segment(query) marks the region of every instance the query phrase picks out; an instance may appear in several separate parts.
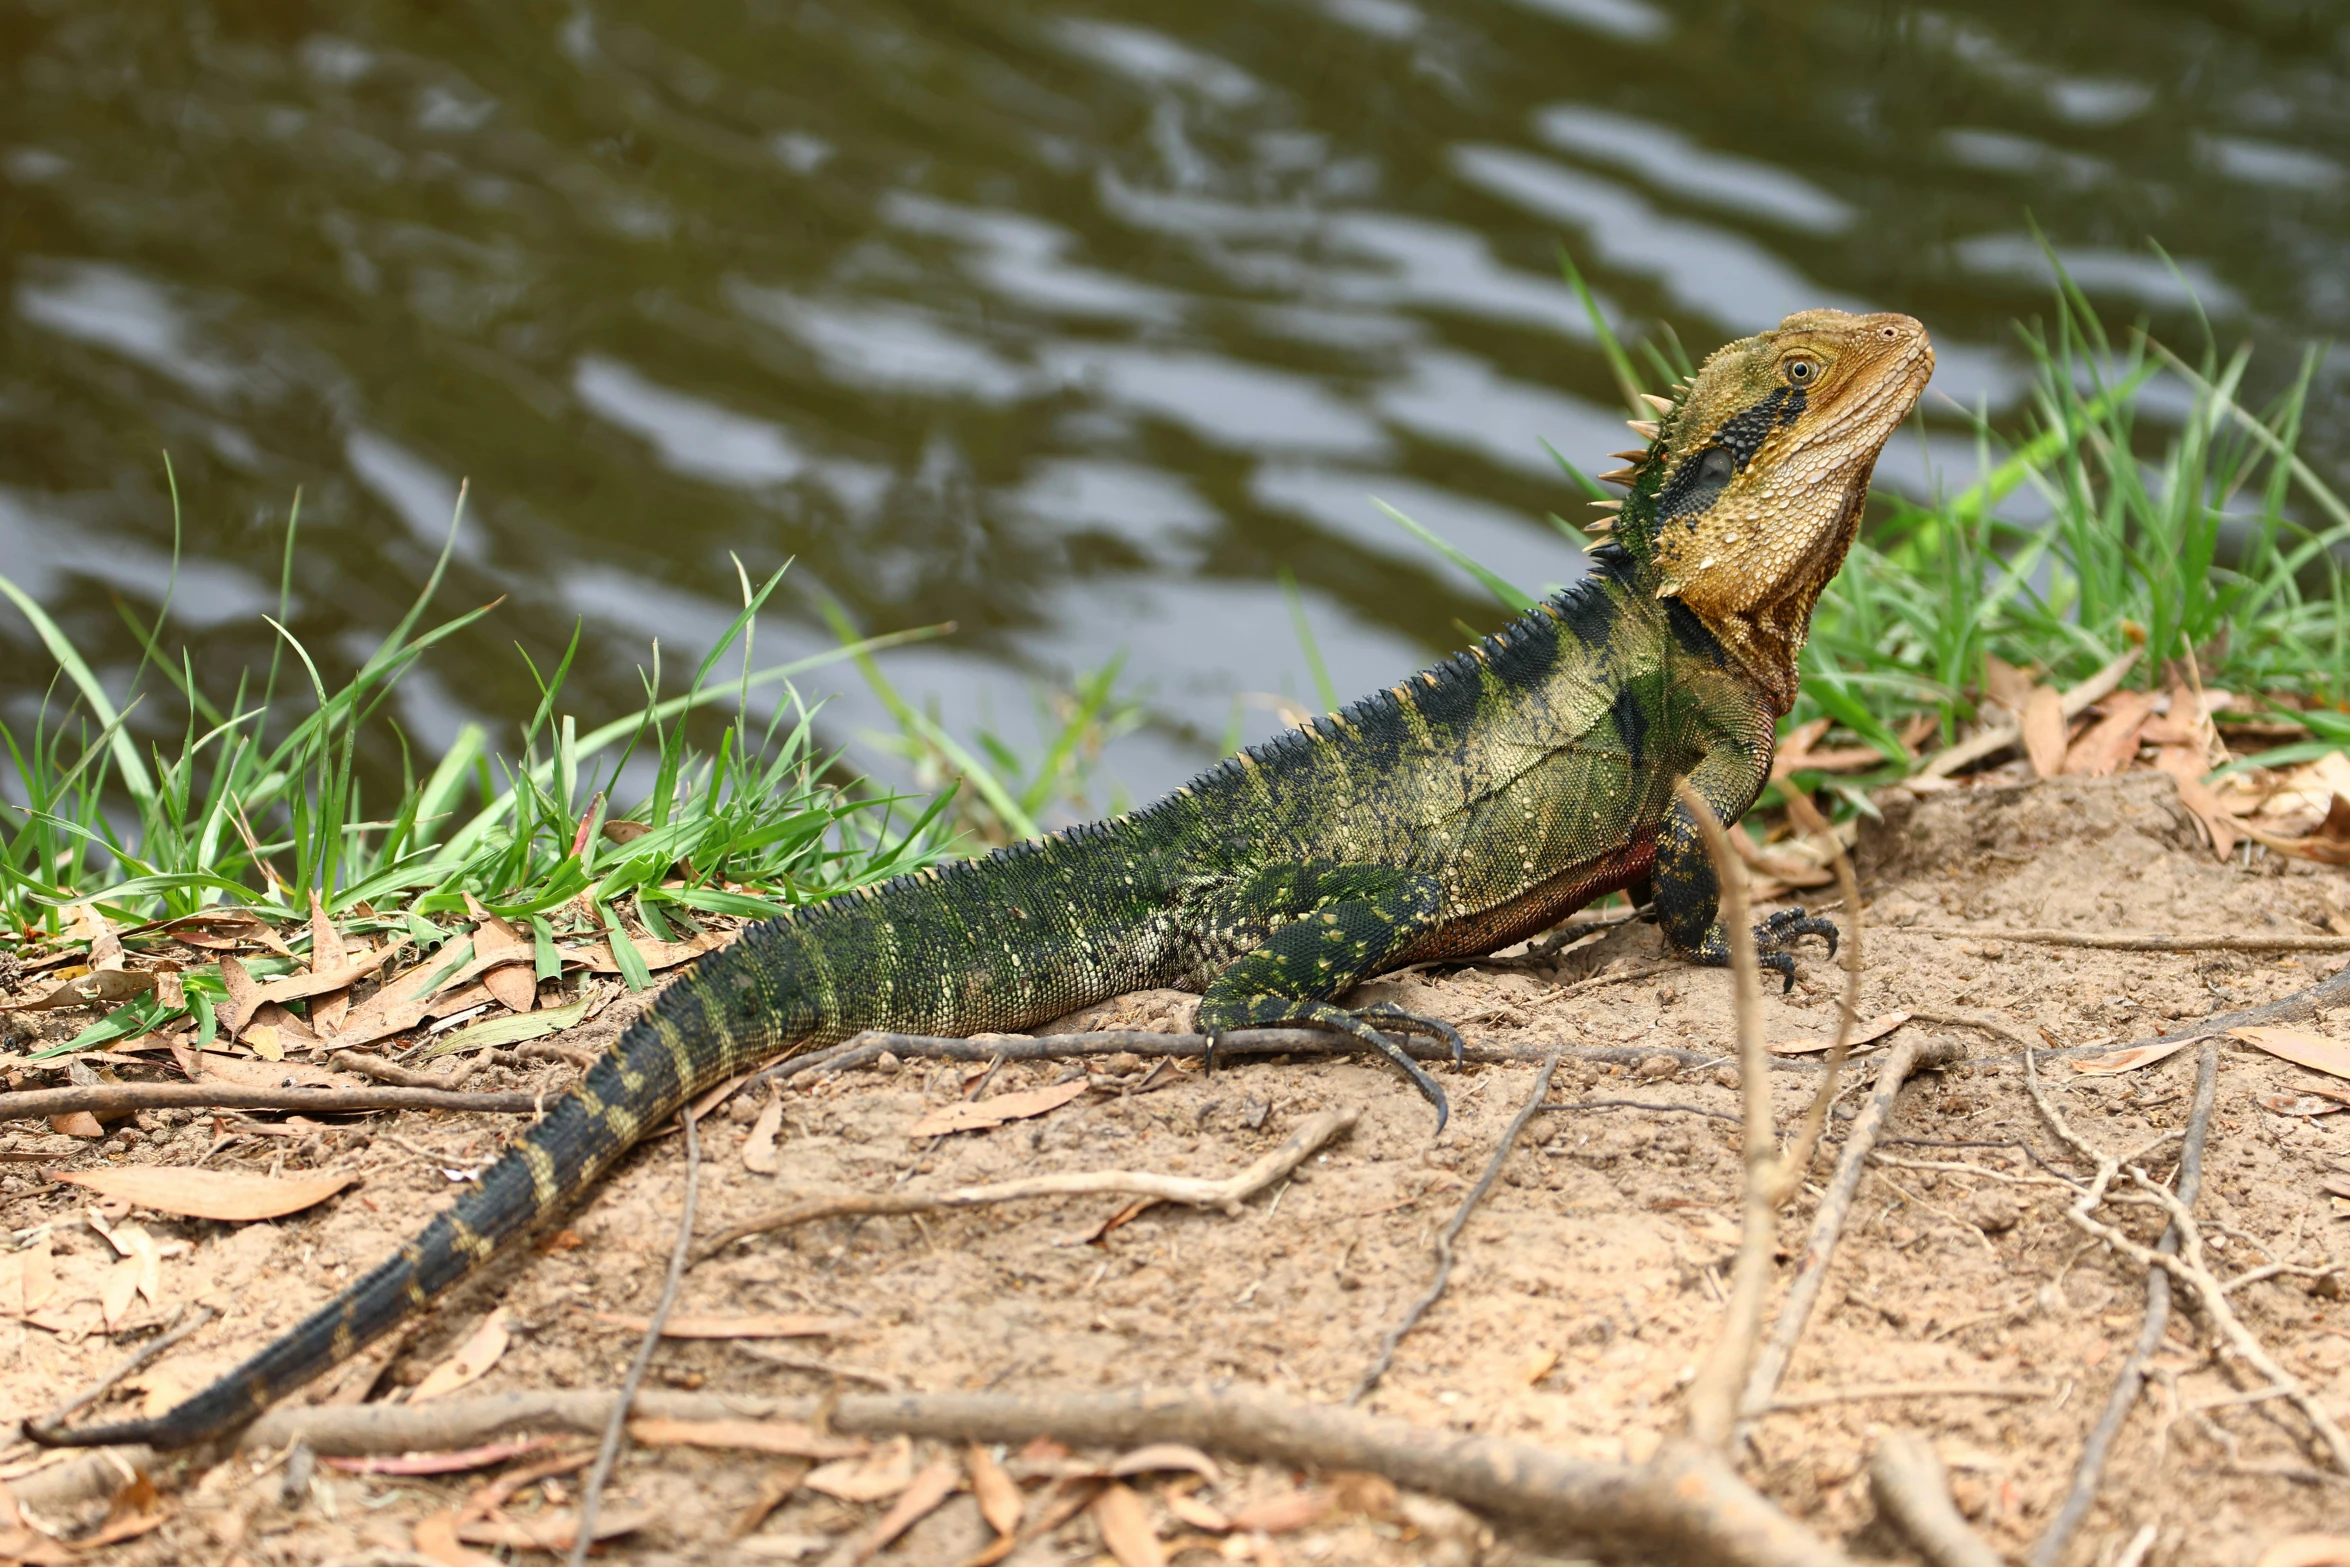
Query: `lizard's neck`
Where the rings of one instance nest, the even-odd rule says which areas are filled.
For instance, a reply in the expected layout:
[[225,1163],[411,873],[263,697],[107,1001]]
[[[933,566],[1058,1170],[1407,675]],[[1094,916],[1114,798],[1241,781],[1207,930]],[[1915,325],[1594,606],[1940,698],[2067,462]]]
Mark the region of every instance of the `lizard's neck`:
[[[1775,583],[1754,583],[1746,602],[1730,608],[1685,606],[1685,612],[1697,619],[1765,694],[1777,715],[1784,717],[1794,706],[1800,683],[1799,660],[1819,598],[1846,558],[1865,507],[1871,471],[1862,469],[1835,526],[1822,535],[1818,547],[1792,565]],[[1638,594],[1671,600],[1664,571],[1657,559],[1653,522],[1638,515],[1620,534],[1624,543],[1601,545],[1601,557],[1613,557],[1613,568]]]

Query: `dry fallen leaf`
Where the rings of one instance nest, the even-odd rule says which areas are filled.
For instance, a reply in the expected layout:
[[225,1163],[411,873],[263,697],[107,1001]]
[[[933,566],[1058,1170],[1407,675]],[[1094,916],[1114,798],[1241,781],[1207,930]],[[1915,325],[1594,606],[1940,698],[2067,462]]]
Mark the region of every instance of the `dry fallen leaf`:
[[117,969],[93,971],[66,980],[41,997],[9,1006],[0,1006],[0,1011],[35,1011],[87,1006],[111,1006],[130,1000],[156,988],[156,975],[148,972],[132,972]]
[[57,1133],[87,1139],[104,1138],[105,1131],[94,1115],[87,1112],[73,1112],[63,1115],[55,1115],[48,1118],[51,1130]]
[[1531,1352],[1522,1360],[1517,1368],[1517,1380],[1524,1386],[1532,1386],[1538,1383],[1557,1366],[1561,1355],[1556,1349],[1538,1349]]
[[1105,1545],[1122,1567],[1165,1567],[1167,1559],[1139,1496],[1123,1484],[1110,1484],[1094,1500],[1091,1508]]
[[412,1545],[416,1554],[445,1567],[501,1567],[497,1559],[467,1549],[458,1538],[458,1512],[452,1508],[429,1514],[412,1527]]
[[743,1144],[742,1161],[746,1169],[754,1173],[771,1175],[777,1171],[776,1141],[780,1128],[782,1109],[782,1098],[778,1095],[770,1098],[760,1112]]
[[1199,1499],[1189,1491],[1170,1486],[1162,1495],[1169,1512],[1181,1521],[1209,1533],[1226,1533],[1232,1528],[1232,1520],[1217,1508]]
[[811,1472],[803,1482],[806,1487],[848,1502],[871,1502],[897,1495],[912,1482],[911,1440],[901,1437],[863,1459],[844,1459],[828,1463]]
[[2247,1025],[2229,1030],[2229,1034],[2271,1054],[2303,1066],[2338,1077],[2350,1078],[2350,1044],[2285,1028]]
[[823,1434],[800,1422],[747,1418],[695,1420],[649,1417],[629,1422],[629,1436],[639,1444],[649,1446],[682,1446],[763,1452],[781,1456],[826,1459],[857,1459],[870,1453],[870,1445],[862,1439]]
[[1038,1116],[1068,1103],[1087,1092],[1087,1080],[1081,1078],[1052,1087],[999,1095],[976,1102],[957,1102],[928,1111],[907,1129],[907,1137],[921,1138],[962,1131],[988,1129],[1013,1120]]
[[510,1342],[506,1308],[500,1307],[491,1312],[449,1358],[433,1368],[411,1393],[408,1402],[412,1405],[443,1395],[476,1381],[494,1366]]
[[[768,1314],[735,1316],[681,1314],[672,1316],[663,1323],[662,1337],[686,1339],[736,1339],[813,1337],[845,1333],[860,1325],[855,1318],[806,1314]],[[596,1312],[597,1321],[642,1334],[649,1325],[649,1319],[640,1315]]]
[[2350,1535],[2295,1534],[2278,1539],[2268,1546],[2259,1557],[2255,1567],[2350,1567]]
[[2094,776],[2110,775],[2136,756],[2140,730],[2152,710],[2155,699],[2151,693],[2139,691],[2117,691],[2102,701],[2103,716],[2069,746],[2063,767],[2067,773]]
[[259,986],[234,956],[224,955],[220,961],[220,972],[228,997],[228,1005],[218,1011],[217,1020],[221,1031],[231,1039],[237,1038],[264,999]]
[[1154,1443],[1139,1447],[1119,1456],[1100,1472],[1112,1477],[1123,1478],[1146,1473],[1179,1470],[1195,1473],[1211,1485],[1221,1483],[1221,1472],[1210,1457],[1195,1447],[1178,1443]]
[[488,964],[480,972],[481,982],[510,1012],[527,1013],[535,1003],[537,981],[534,969],[528,966],[534,955],[533,943],[524,939],[507,920],[488,911],[468,893],[465,900],[469,912],[477,922],[473,935],[477,964]]
[[[1912,1014],[1905,1010],[1896,1010],[1856,1024],[1850,1037],[1850,1048],[1858,1049],[1886,1036],[1910,1020]],[[1832,1037],[1795,1039],[1771,1044],[1768,1048],[1772,1054],[1787,1056],[1824,1052],[1832,1049],[1834,1041]]]
[[2052,687],[2041,685],[2031,688],[2020,716],[2023,742],[2034,775],[2041,778],[2055,777],[2063,771],[2067,754],[2066,721],[2062,710],[2060,694]]
[[1311,1524],[1328,1512],[1328,1498],[1317,1491],[1293,1490],[1249,1504],[1231,1515],[1235,1531],[1274,1534],[1293,1532]]
[[2116,1075],[2141,1068],[2166,1059],[2198,1041],[2195,1036],[2134,1047],[2098,1056],[2075,1058],[2069,1063],[2075,1072],[2085,1075]]
[[967,1449],[966,1460],[971,1489],[985,1519],[999,1535],[1015,1535],[1023,1510],[1023,1502],[1018,1486],[984,1446],[974,1443]]
[[942,1459],[932,1463],[915,1476],[890,1509],[857,1543],[852,1553],[852,1562],[864,1563],[961,1488],[959,1468],[952,1460]]
[[[577,1531],[577,1516],[569,1510],[552,1510],[534,1514],[506,1514],[497,1519],[470,1519],[457,1524],[457,1538],[466,1543],[521,1550],[569,1551]],[[656,1510],[646,1507],[619,1509],[607,1507],[598,1511],[593,1537],[598,1542],[637,1531],[653,1520]]]
[[2335,1099],[2272,1094],[2260,1096],[2259,1101],[2264,1108],[2277,1114],[2305,1117],[2316,1117],[2350,1111],[2350,1105]]
[[171,1166],[142,1166],[53,1173],[56,1180],[76,1184],[142,1208],[181,1216],[233,1221],[272,1219],[311,1207],[354,1183],[353,1174],[324,1174],[306,1177],[278,1177]]

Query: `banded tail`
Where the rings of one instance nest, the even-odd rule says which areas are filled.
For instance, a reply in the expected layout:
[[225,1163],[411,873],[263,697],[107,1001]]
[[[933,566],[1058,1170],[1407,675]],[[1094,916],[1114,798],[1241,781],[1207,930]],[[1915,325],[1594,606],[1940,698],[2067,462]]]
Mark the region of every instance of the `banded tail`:
[[666,991],[560,1101],[415,1238],[231,1373],[159,1417],[67,1430],[26,1423],[25,1435],[44,1445],[188,1447],[235,1428],[379,1337],[481,1266],[542,1219],[582,1196],[633,1144],[700,1092],[796,1044],[828,1044],[872,1027],[954,1035],[1026,1027],[1148,982],[1126,936],[1134,926],[1102,906],[1101,855],[1121,852],[1114,828],[1094,827],[910,876],[748,930],[737,943],[700,961]]

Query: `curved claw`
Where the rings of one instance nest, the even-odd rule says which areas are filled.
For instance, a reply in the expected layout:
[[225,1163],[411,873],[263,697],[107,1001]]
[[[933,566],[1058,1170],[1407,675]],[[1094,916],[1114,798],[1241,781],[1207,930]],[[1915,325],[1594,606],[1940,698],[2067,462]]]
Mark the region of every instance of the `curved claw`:
[[1453,1067],[1458,1070],[1465,1062],[1465,1041],[1456,1028],[1444,1020],[1410,1012],[1391,1002],[1380,1002],[1361,1009],[1360,1016],[1376,1016],[1390,1028],[1434,1038],[1448,1047]]
[[1841,933],[1834,922],[1823,917],[1811,915],[1800,905],[1769,914],[1757,927],[1757,939],[1776,946],[1783,946],[1806,936],[1821,936],[1826,942],[1829,956],[1834,957]]
[[1758,966],[1781,975],[1783,982],[1782,994],[1791,992],[1796,976],[1796,968],[1793,958],[1784,952],[1771,951],[1757,953]]

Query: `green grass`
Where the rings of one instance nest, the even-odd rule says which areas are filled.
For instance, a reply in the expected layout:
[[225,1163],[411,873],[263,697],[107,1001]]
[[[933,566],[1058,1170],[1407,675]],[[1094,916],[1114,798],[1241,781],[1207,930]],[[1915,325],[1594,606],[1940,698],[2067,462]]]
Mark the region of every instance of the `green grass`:
[[[806,660],[718,679],[716,666],[739,643],[746,647],[782,573],[744,591],[744,606],[681,690],[666,691],[657,647],[638,710],[589,727],[562,706],[578,635],[550,670],[531,669],[541,698],[504,748],[469,724],[444,753],[417,766],[385,705],[402,677],[443,641],[490,611],[477,609],[418,630],[441,579],[438,568],[414,607],[349,681],[330,691],[307,649],[275,620],[285,658],[265,676],[216,695],[199,687],[188,656],[166,657],[152,632],[131,698],[120,711],[60,627],[4,576],[0,590],[29,620],[60,666],[52,702],[23,734],[0,722],[0,920],[20,945],[66,930],[68,905],[84,900],[128,927],[165,921],[227,903],[295,928],[316,896],[346,931],[390,930],[426,949],[468,930],[467,896],[531,929],[546,950],[556,936],[606,934],[632,983],[646,982],[634,939],[685,940],[706,916],[763,916],[934,862],[956,848],[942,796],[927,807],[844,774],[815,738],[812,713],[790,684],[795,673],[933,633],[868,638]],[[387,800],[367,800],[354,761],[369,730],[388,731],[404,760],[399,786]],[[174,1018],[150,995],[118,1009],[62,1049],[144,1032]],[[150,704],[176,714],[177,743],[140,752],[124,721],[129,707]],[[222,994],[216,966],[186,975],[192,1009],[209,1036],[211,1002]],[[686,715],[706,707],[726,713],[714,746],[688,743]],[[640,800],[615,801],[614,784],[638,758],[650,761],[652,782]]]

